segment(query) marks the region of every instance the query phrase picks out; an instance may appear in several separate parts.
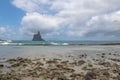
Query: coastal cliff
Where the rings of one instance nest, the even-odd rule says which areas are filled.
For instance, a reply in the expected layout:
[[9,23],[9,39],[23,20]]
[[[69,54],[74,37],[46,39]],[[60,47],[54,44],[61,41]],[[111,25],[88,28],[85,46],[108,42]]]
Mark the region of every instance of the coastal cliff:
[[44,41],[44,38],[43,40],[39,31],[37,34],[34,34],[32,41]]

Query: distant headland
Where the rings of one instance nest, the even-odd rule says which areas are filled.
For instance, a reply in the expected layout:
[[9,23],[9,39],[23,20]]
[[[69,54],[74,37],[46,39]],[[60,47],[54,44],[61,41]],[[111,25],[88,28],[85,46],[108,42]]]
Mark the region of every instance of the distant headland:
[[44,41],[46,40],[42,39],[40,32],[38,30],[38,33],[33,35],[33,37],[32,41]]

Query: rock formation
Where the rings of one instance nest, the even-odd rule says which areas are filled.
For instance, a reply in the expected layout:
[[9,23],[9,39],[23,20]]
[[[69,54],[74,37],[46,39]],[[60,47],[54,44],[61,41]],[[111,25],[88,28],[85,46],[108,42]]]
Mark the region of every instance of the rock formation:
[[40,33],[39,30],[37,34],[34,34],[32,41],[44,41],[44,38],[43,40]]

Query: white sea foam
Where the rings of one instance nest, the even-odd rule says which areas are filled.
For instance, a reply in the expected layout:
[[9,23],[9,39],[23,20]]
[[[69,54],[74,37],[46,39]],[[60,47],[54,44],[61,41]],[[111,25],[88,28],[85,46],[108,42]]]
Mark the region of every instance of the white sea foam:
[[12,41],[13,40],[9,40],[5,41],[0,41],[0,45],[10,45]]
[[64,43],[61,45],[70,45],[68,43]]
[[52,45],[70,45],[67,43],[59,43],[51,42]]
[[58,43],[52,42],[51,41],[51,45],[60,45]]
[[11,43],[7,42],[2,42],[1,45],[9,45]]
[[12,43],[12,41],[10,40],[6,40],[8,41],[2,41],[1,40],[0,45],[4,46],[9,45],[20,45],[16,43]]

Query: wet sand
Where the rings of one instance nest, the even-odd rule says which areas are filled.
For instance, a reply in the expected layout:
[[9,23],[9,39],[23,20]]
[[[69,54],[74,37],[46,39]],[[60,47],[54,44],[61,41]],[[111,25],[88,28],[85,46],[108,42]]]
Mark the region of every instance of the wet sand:
[[[78,47],[73,49],[73,50],[66,54],[57,53],[51,54],[49,56],[46,54],[43,55],[45,56],[37,57],[24,57],[6,58],[0,58],[0,80],[120,80],[120,50],[118,46],[110,47],[112,46],[103,47],[105,46],[96,46],[98,47],[86,49],[85,47],[79,49]],[[67,48],[66,51],[68,50]]]

